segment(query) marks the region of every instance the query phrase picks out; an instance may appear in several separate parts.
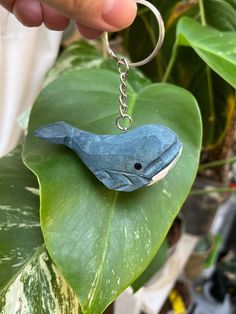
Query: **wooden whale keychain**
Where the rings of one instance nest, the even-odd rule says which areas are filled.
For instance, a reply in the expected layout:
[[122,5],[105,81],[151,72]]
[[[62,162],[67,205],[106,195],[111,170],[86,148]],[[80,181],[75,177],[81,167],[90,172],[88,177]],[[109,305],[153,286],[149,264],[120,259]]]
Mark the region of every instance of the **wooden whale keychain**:
[[[182,145],[178,137],[172,130],[165,126],[151,124],[142,126],[132,130],[128,131],[132,123],[132,118],[128,113],[126,80],[130,67],[140,66],[146,64],[156,56],[162,45],[165,31],[163,21],[161,15],[154,5],[145,0],[137,0],[136,2],[149,8],[154,14],[157,20],[159,28],[159,38],[156,46],[150,56],[140,62],[130,63],[124,58],[117,57],[110,47],[107,33],[105,33],[104,38],[108,53],[117,63],[120,76],[120,92],[119,103],[120,101],[119,115],[116,120],[116,125],[124,133],[113,135],[100,135],[81,130],[61,121],[42,126],[34,132],[35,136],[48,142],[54,144],[61,144],[66,146],[73,150],[96,177],[109,189],[128,192],[136,190],[142,187],[151,185],[163,179],[176,163],[181,154],[182,149]],[[124,122],[129,122],[128,126],[124,127]]]

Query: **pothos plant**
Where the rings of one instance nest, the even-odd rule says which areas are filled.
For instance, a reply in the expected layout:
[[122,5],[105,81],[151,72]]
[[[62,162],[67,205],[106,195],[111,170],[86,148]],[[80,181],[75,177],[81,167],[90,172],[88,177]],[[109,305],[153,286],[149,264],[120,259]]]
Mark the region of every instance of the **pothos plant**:
[[[33,132],[37,127],[50,122],[63,120],[82,129],[102,134],[109,134],[117,132],[114,122],[117,115],[119,79],[114,64],[103,57],[97,49],[87,43],[79,42],[68,48],[59,59],[47,78],[44,88],[35,103],[31,112],[27,136],[21,159],[20,148],[0,161],[0,191],[1,199],[0,212],[1,216],[0,235],[0,313],[70,313],[101,314],[112,301],[142,274],[156,255],[174,219],[188,195],[197,172],[201,147],[202,133],[201,118],[197,103],[192,94],[181,86],[180,81],[172,79],[172,84],[166,83],[167,79],[176,78],[173,74],[178,47],[192,47],[198,57],[199,65],[194,62],[188,71],[180,67],[178,74],[184,73],[185,80],[190,82],[196,68],[201,72],[201,65],[205,67],[207,79],[212,70],[218,73],[218,79],[229,87],[232,93],[235,82],[234,72],[236,65],[235,55],[231,53],[236,45],[236,33],[219,31],[199,23],[204,3],[193,1],[154,1],[166,18],[167,40],[162,53],[156,60],[155,75],[150,75],[151,80],[146,78],[140,71],[134,70],[130,71],[128,92],[130,113],[134,120],[134,127],[144,124],[153,123],[163,124],[174,130],[179,136],[183,144],[183,152],[175,168],[160,183],[133,193],[121,193],[108,190],[92,176],[74,153],[65,148],[44,143],[34,137]],[[125,36],[132,56],[133,39],[138,37],[130,31]],[[216,1],[219,5],[233,10],[234,1]],[[209,136],[204,132],[204,142],[206,147]],[[144,19],[141,12],[140,17],[147,26],[151,22]],[[193,17],[179,18],[184,13]],[[38,196],[40,200],[40,221],[38,213],[39,205]],[[190,62],[186,55],[181,59]],[[225,121],[223,130],[225,133],[227,123]],[[168,37],[168,26],[172,31]],[[152,83],[156,78],[160,83]],[[218,143],[219,139],[210,143]]]
[[[228,157],[232,145],[235,125],[235,91],[236,81],[235,76],[236,52],[235,48],[236,14],[236,0],[201,0],[169,1],[153,0],[152,2],[160,9],[165,21],[166,31],[165,41],[159,57],[142,69],[151,79],[174,84],[183,87],[191,92],[197,100],[200,108],[203,122],[203,148],[202,163],[224,159]],[[132,28],[125,32],[125,43],[133,59],[142,58],[154,45],[157,35],[153,31],[154,19],[150,13],[144,9],[140,11],[139,17]],[[137,35],[142,44],[138,50],[135,46]],[[143,29],[147,29],[144,36]]]
[[[23,150],[23,162],[38,178],[40,194],[40,223],[38,215],[37,184],[33,175],[23,166],[18,151],[2,159],[1,194],[7,195],[1,206],[4,217],[4,227],[1,231],[4,245],[0,251],[2,267],[8,265],[10,272],[5,272],[1,267],[2,276],[0,305],[2,313],[9,313],[14,309],[27,313],[36,313],[41,311],[52,313],[78,313],[80,304],[82,313],[103,313],[105,309],[122,291],[136,280],[134,290],[143,282],[143,278],[135,280],[143,273],[158,251],[174,219],[188,194],[197,171],[201,142],[201,120],[196,101],[188,91],[170,84],[152,84],[139,72],[134,70],[129,73],[129,105],[135,126],[157,123],[167,125],[179,135],[184,146],[182,156],[174,170],[159,184],[130,193],[121,193],[109,190],[98,181],[85,167],[74,153],[61,146],[50,145],[35,138],[32,132],[40,126],[49,122],[63,120],[84,130],[105,134],[117,132],[114,124],[117,112],[119,77],[112,69],[114,64],[102,58],[94,48],[83,42],[79,42],[67,50],[47,79],[46,86],[35,103],[31,113],[27,136]],[[12,231],[16,228],[24,233],[23,242],[18,243],[19,237]],[[184,124],[183,110],[188,113],[190,124]],[[15,223],[15,212],[21,217]],[[35,231],[35,238],[30,236],[31,229]],[[58,74],[64,66],[63,73]],[[39,225],[43,234],[42,240]],[[16,251],[12,249],[16,244]],[[32,213],[33,220],[29,219]],[[17,186],[14,180],[18,180]],[[29,235],[30,241],[26,240]]]

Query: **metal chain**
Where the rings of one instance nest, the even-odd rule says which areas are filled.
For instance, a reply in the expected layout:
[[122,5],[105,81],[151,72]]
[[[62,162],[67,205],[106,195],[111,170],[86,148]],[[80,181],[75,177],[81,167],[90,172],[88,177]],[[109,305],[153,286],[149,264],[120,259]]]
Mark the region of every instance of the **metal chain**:
[[[129,70],[129,66],[128,61],[124,58],[122,58],[118,60],[117,65],[120,76],[120,85],[119,89],[120,93],[119,100],[120,105],[119,110],[119,115],[116,120],[116,124],[119,129],[125,132],[130,128],[132,123],[132,119],[130,115],[128,115],[127,94],[127,86],[126,81],[128,74]],[[128,125],[124,127],[125,123],[125,119],[126,120],[128,121]],[[122,124],[121,126],[121,122],[122,120]]]
[[115,54],[110,46],[107,32],[105,32],[103,37],[106,48],[108,53],[113,59],[117,61],[118,68],[120,75],[120,92],[119,103],[120,101],[119,115],[116,120],[116,124],[119,129],[125,132],[131,127],[132,123],[132,119],[130,115],[128,115],[127,94],[126,95],[127,90],[126,79],[128,75],[129,69],[131,67],[141,66],[149,62],[155,57],[162,46],[164,38],[165,33],[165,29],[163,21],[160,13],[155,6],[146,0],[136,0],[137,3],[146,6],[155,16],[158,23],[159,31],[159,35],[157,43],[154,49],[150,55],[143,60],[136,62],[132,62],[128,63],[128,61],[124,58],[120,58]]

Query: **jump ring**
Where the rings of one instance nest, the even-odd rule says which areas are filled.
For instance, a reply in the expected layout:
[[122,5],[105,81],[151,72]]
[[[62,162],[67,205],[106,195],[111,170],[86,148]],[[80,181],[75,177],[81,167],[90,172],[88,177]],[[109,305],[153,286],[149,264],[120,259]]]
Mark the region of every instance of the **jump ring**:
[[[141,61],[132,63],[128,63],[129,68],[130,67],[136,67],[141,66],[149,62],[155,57],[162,46],[164,40],[165,30],[164,24],[161,16],[159,11],[158,10],[154,5],[149,2],[145,0],[136,0],[136,2],[143,5],[147,7],[152,11],[156,18],[158,23],[159,29],[159,37],[156,45],[153,51],[148,57]],[[108,54],[114,59],[119,62],[120,60],[113,51],[110,46],[107,32],[105,32],[104,35],[104,40],[107,50]]]
[[[120,74],[124,74],[126,75],[128,73],[129,69],[129,64],[126,58],[122,58],[120,59],[116,57],[115,57],[117,61],[117,63],[118,69]],[[124,67],[124,69],[121,68]]]
[[[122,118],[122,116],[118,116],[116,120],[116,124],[119,130],[120,129],[122,131],[126,132],[131,127],[132,123],[132,119],[128,114],[124,114]],[[121,126],[120,121],[121,120],[128,120],[129,123],[127,127],[125,127]]]

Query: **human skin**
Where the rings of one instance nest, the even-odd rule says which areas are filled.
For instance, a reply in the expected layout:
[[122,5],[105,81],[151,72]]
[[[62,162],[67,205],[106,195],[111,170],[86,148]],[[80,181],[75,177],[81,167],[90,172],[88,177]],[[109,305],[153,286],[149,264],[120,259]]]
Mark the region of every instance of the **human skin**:
[[30,27],[35,27],[44,23],[47,28],[54,30],[63,30],[68,26],[70,19],[75,21],[80,32],[83,36],[92,39],[97,37],[104,31],[114,32],[127,27],[133,22],[136,15],[137,6],[135,0],[0,0],[0,4],[9,11],[14,14],[19,21],[24,25]]

